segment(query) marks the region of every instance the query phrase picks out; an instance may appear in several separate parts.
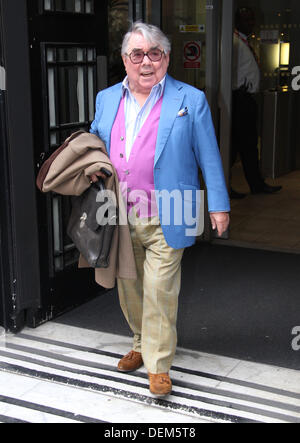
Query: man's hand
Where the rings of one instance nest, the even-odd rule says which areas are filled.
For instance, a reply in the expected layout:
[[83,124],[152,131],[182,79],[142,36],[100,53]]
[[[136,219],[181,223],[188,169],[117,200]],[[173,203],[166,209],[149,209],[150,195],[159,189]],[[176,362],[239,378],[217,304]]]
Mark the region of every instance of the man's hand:
[[230,221],[230,218],[229,213],[225,212],[219,212],[215,213],[211,212],[210,217],[212,225],[213,230],[217,230],[219,236],[223,236],[221,235],[228,229]]
[[97,183],[100,177],[101,178],[104,180],[107,179],[107,175],[106,175],[102,172],[98,171],[100,172],[97,172],[91,176],[90,175],[90,179],[91,183]]

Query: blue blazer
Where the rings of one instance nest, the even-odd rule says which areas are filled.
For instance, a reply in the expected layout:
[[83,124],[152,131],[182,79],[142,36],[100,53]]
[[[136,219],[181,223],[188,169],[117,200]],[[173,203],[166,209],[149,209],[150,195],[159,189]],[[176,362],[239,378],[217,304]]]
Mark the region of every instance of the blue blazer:
[[[208,104],[203,92],[189,85],[175,80],[167,74],[156,147],[154,167],[154,182],[159,210],[160,220],[165,238],[170,247],[177,249],[183,248],[193,245],[195,241],[194,229],[196,212],[199,207],[196,190],[200,191],[199,170],[200,166],[207,189],[208,206],[209,212],[230,212],[230,204],[219,150]],[[96,102],[96,114],[90,132],[96,134],[105,142],[109,154],[110,148],[111,133],[122,95],[122,83],[99,92]],[[164,213],[168,198],[163,204],[160,198],[164,193],[171,196],[169,200],[170,215]],[[172,198],[176,192],[182,196],[182,204],[178,206]],[[184,212],[188,209],[192,211],[193,216],[186,217]],[[179,116],[181,110],[183,115]]]

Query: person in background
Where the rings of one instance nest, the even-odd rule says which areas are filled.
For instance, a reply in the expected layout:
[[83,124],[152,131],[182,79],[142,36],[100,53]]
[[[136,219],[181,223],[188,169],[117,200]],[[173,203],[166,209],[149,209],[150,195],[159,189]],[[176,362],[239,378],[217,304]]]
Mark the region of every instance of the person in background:
[[[270,194],[280,191],[282,186],[271,186],[267,184],[261,174],[259,164],[258,141],[258,107],[255,96],[259,91],[260,85],[260,73],[259,62],[254,50],[249,42],[249,38],[254,31],[255,21],[255,15],[252,9],[248,8],[239,8],[236,13],[235,20],[234,43],[233,48],[233,100],[232,123],[232,165],[234,164],[239,153],[243,167],[244,173],[252,194],[257,194],[261,193]],[[231,198],[243,198],[246,194],[241,194],[231,189]]]

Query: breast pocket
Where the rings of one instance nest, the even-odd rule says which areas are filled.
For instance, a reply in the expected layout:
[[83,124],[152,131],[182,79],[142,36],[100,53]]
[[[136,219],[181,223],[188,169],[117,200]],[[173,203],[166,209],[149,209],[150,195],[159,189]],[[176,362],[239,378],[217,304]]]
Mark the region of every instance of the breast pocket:
[[184,130],[188,131],[191,126],[191,118],[189,114],[182,116],[177,116],[174,123],[174,129]]

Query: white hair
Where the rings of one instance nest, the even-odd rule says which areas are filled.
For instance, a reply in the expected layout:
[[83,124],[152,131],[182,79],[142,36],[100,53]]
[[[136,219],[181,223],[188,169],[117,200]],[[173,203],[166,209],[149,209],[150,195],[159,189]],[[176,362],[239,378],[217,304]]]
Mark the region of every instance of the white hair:
[[153,25],[148,24],[141,22],[136,22],[132,24],[132,25],[128,33],[124,37],[122,47],[122,56],[126,55],[127,53],[129,41],[133,34],[141,34],[145,39],[148,43],[153,44],[154,47],[161,47],[165,53],[165,54],[169,54],[171,51],[171,44],[169,40],[165,34],[157,27]]

